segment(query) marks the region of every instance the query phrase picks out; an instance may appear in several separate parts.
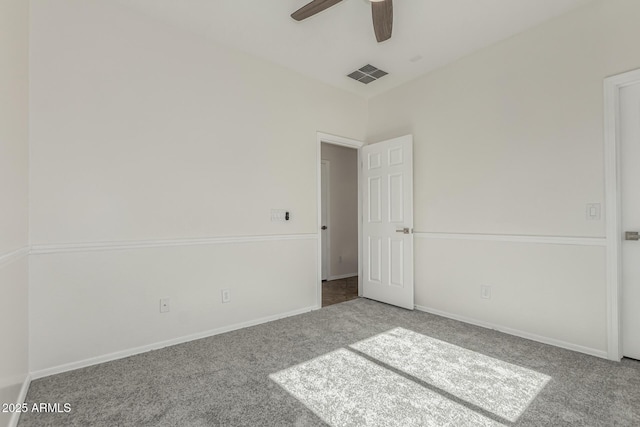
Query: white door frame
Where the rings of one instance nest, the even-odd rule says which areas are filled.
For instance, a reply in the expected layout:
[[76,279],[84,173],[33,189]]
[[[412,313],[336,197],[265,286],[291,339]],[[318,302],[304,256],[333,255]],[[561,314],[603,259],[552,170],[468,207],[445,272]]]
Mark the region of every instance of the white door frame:
[[[327,226],[327,230],[325,230],[324,243],[321,241],[321,260],[325,259],[326,263],[320,263],[321,271],[321,281],[323,278],[325,268],[326,270],[326,277],[328,281],[331,276],[330,259],[331,259],[330,244],[330,234],[329,230],[331,230],[330,219],[330,191],[329,182],[325,183],[326,221],[322,222],[322,205],[321,207],[320,226],[325,225]],[[320,163],[326,167],[326,174],[325,178],[330,182],[330,161],[321,159]],[[320,199],[322,204],[322,173],[321,176],[321,195]],[[319,231],[321,240],[322,240],[322,230]],[[326,257],[324,256],[326,252]]]
[[621,262],[622,240],[622,233],[620,171],[620,138],[619,105],[620,91],[623,87],[640,83],[640,69],[609,77],[604,80],[604,96],[605,100],[604,113],[605,183],[606,217],[606,235],[607,297],[607,353],[610,360],[620,361],[622,357],[621,326],[621,308],[622,267]]
[[[358,178],[358,255],[358,275],[362,278],[362,256],[360,240],[362,231],[361,194],[360,172],[361,168],[361,154],[360,150],[365,144],[364,142],[325,133],[317,132],[317,153],[316,157],[317,175],[317,225],[318,241],[317,273],[318,271],[316,298],[316,308],[322,308],[322,262],[321,221],[321,147],[322,143],[326,143],[355,149],[357,150]],[[362,284],[359,280],[358,287],[358,295],[362,295]]]

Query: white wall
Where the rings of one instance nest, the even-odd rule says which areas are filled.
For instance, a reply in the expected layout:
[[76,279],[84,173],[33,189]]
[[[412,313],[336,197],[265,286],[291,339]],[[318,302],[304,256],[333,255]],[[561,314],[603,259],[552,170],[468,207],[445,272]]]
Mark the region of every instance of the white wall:
[[[200,36],[158,21],[116,2],[87,2],[80,0],[34,1],[31,10],[31,234],[34,251],[30,294],[32,369],[37,371],[260,318],[315,306],[316,248],[316,191],[316,131],[322,131],[358,139],[365,137],[366,101],[236,51],[227,50]],[[273,241],[192,245],[184,239],[271,235]],[[90,251],[85,246],[99,247],[105,242],[141,242],[157,247]],[[287,223],[271,223],[270,209],[290,209],[293,219]],[[158,302],[160,297],[171,297],[171,313],[160,315]],[[220,288],[231,288],[232,302],[222,306],[220,299]],[[70,244],[80,244],[83,249],[65,253]],[[294,241],[276,237],[282,235],[302,237]],[[64,331],[65,338],[50,339]]]
[[[448,65],[406,85],[370,100],[369,137],[373,141],[408,133],[415,135],[415,229],[420,232],[416,246],[416,304],[433,310],[538,335],[602,354],[606,349],[604,250],[600,247],[541,245],[490,241],[493,235],[604,237],[604,221],[586,221],[586,203],[604,203],[603,152],[603,78],[639,67],[636,42],[640,37],[640,2],[629,0],[607,0],[594,3]],[[485,235],[487,241],[441,240],[428,233],[464,233]],[[480,285],[493,285],[493,298],[488,301],[480,300]]]
[[[316,240],[311,237],[299,240],[288,240],[167,247],[102,251],[86,251],[33,255],[31,261],[32,290],[29,296],[32,309],[32,371],[37,372],[67,364],[76,367],[108,355],[142,347],[195,334],[206,334],[213,330],[304,309],[311,309],[315,304],[317,272],[315,268]],[[170,298],[170,313],[159,313],[159,298]],[[221,304],[221,289],[230,290],[231,303]]]
[[0,256],[27,246],[28,194],[28,3],[20,0],[1,0],[0,6],[0,196]]
[[[0,262],[0,287],[1,291],[0,304],[0,324],[4,328],[0,348],[0,403],[15,403],[19,401],[22,387],[27,379],[29,350],[28,345],[28,259],[23,255],[8,262]],[[0,426],[8,425],[12,414],[8,413],[0,413]]]
[[323,160],[328,160],[330,164],[329,173],[329,217],[330,225],[328,230],[330,247],[330,278],[335,277],[358,274],[358,181],[357,150],[332,144],[322,143],[321,150],[321,156]]
[[[604,254],[603,247],[490,241],[493,235],[604,237],[603,221],[585,221],[585,203],[603,203],[602,150],[602,78],[640,66],[634,46],[640,32],[636,23],[640,4],[634,0],[603,0],[477,53],[367,102],[279,67],[221,47],[205,39],[110,1],[32,0],[30,38],[31,237],[36,255],[32,255],[29,295],[32,371],[51,372],[61,366],[73,367],[158,343],[316,306],[316,130],[358,139],[379,140],[411,132],[415,135],[415,214],[417,303],[427,309],[535,335],[596,353],[606,350]],[[11,96],[0,99],[1,132],[8,128],[10,137],[0,141],[12,154],[0,157],[2,178],[2,228],[0,254],[26,246],[27,209],[26,82],[26,2],[4,1],[11,13],[2,12],[2,60],[0,84]],[[0,272],[3,293],[19,302],[2,313],[25,329],[9,338],[17,347],[0,366],[10,368],[2,380],[26,371],[26,260],[17,260]],[[471,233],[483,235],[488,240],[436,239],[429,233]],[[290,209],[293,220],[283,224],[269,221],[271,208]],[[480,284],[493,286],[492,300],[479,300]],[[220,236],[265,236],[269,239],[217,241]],[[171,313],[159,314],[158,299],[171,297]],[[222,288],[231,289],[232,303],[223,305],[219,295]]]
[[[14,403],[18,401],[20,390],[28,372],[28,312],[27,297],[28,275],[25,249],[28,244],[28,30],[28,2],[21,0],[0,0],[0,324],[2,328],[2,337],[0,341],[0,403]],[[0,426],[8,425],[11,414],[0,413]]]

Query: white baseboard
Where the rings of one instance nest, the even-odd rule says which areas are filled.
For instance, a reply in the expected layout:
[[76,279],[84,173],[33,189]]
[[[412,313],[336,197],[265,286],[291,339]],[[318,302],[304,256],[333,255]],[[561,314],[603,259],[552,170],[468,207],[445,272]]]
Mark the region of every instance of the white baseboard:
[[356,272],[354,273],[343,274],[341,275],[329,276],[328,281],[337,280],[358,276],[358,273]]
[[239,323],[234,324],[206,331],[155,343],[112,353],[82,360],[53,367],[31,372],[31,379],[37,379],[65,372],[99,364],[124,358],[154,350],[216,335],[273,321],[313,311],[319,309],[315,305],[300,309]]
[[[21,404],[25,402],[27,393],[32,379],[31,375],[27,374],[25,379],[23,383],[16,403]],[[18,425],[20,414],[19,412],[14,412],[11,417],[9,422],[8,427],[15,427]]]
[[423,306],[416,305],[415,307],[417,310],[429,313],[459,321],[494,330],[534,341],[594,356],[601,358],[608,359],[607,351],[590,348],[551,338],[495,324],[474,319]]

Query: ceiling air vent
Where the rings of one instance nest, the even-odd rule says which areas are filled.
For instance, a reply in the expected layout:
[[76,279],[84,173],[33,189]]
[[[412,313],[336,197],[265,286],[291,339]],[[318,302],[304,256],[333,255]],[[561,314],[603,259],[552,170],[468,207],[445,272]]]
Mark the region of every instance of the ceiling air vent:
[[347,76],[364,84],[368,84],[388,74],[386,71],[381,70],[374,66],[368,64],[349,74]]

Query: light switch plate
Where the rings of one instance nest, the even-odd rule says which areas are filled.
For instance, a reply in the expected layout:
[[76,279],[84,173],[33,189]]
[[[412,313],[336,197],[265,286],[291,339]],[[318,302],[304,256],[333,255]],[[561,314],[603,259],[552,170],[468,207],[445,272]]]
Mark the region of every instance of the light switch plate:
[[271,212],[271,221],[274,222],[285,222],[286,213],[287,211],[283,209],[272,209]]
[[286,209],[271,209],[271,221],[274,222],[289,222],[291,219],[291,211]]
[[586,218],[587,220],[596,221],[601,220],[601,204],[599,203],[591,203],[586,205]]

